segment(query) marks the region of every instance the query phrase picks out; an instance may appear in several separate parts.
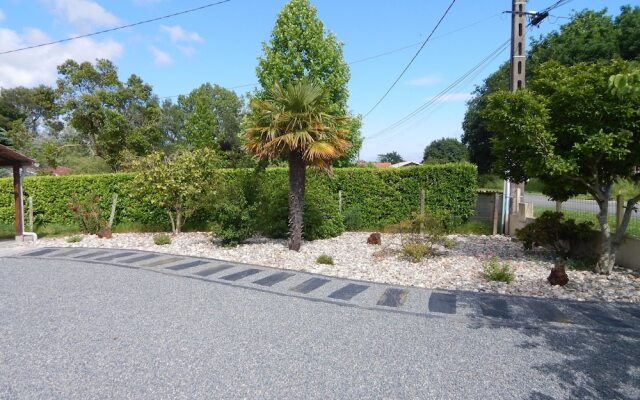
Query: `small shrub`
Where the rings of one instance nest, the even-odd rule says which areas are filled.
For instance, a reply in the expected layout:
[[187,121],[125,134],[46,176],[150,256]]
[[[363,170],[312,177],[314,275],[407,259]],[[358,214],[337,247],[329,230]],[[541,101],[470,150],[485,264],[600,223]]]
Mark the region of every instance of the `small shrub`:
[[525,250],[530,250],[537,246],[541,246],[550,250],[557,256],[565,259],[574,254],[582,243],[587,242],[591,238],[593,225],[591,222],[585,222],[577,223],[572,219],[564,220],[564,215],[559,212],[546,211],[535,220],[535,221],[516,232],[517,238],[522,241]]
[[100,215],[99,206],[100,196],[93,192],[89,192],[82,196],[74,195],[68,205],[69,208],[75,216],[78,223],[83,233],[92,234],[96,234],[106,227],[107,223]]
[[334,265],[334,261],[332,257],[328,255],[324,254],[321,255],[316,258],[316,263],[320,264],[333,265]]
[[357,207],[352,207],[348,209],[343,213],[344,223],[345,229],[348,231],[356,231],[361,230],[364,226],[364,217],[361,209]]
[[403,244],[402,247],[402,256],[408,260],[415,263],[419,262],[425,258],[425,257],[433,254],[433,250],[430,244],[426,242],[418,241],[411,241]]
[[447,249],[451,249],[455,247],[457,243],[455,240],[448,238],[444,238],[442,244],[443,242],[443,246]]
[[169,235],[165,234],[158,234],[153,237],[154,243],[159,246],[172,244],[171,243],[171,238]]
[[81,236],[75,235],[77,236],[72,236],[67,238],[66,241],[68,243],[77,243],[83,240],[83,237]]
[[254,234],[256,209],[256,176],[244,176],[239,178],[232,184],[229,182],[223,181],[219,184],[215,194],[212,195],[208,203],[212,205],[211,209],[213,217],[213,226],[212,230],[215,236],[220,239],[223,245],[231,247],[239,245]]
[[593,271],[596,265],[597,261],[597,257],[587,257],[583,258],[569,258],[563,261],[566,269],[570,270],[589,271]]
[[515,275],[511,270],[510,264],[504,262],[501,266],[498,258],[494,256],[487,260],[483,261],[483,277],[488,281],[495,281],[509,283],[515,279]]

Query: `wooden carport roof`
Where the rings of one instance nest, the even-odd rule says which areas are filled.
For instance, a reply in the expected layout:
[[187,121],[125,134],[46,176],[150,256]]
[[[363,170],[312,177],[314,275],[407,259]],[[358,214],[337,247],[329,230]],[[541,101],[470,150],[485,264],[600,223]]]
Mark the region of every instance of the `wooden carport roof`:
[[34,164],[34,160],[19,153],[4,145],[0,145],[0,167],[12,167],[13,175],[15,210],[16,239],[20,240],[24,240],[24,219],[22,191],[22,167],[30,166]]

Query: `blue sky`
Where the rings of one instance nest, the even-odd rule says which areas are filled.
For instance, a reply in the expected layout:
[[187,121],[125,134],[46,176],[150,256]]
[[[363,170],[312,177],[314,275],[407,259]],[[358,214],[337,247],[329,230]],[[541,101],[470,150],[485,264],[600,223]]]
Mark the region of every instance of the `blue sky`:
[[[233,0],[227,3],[194,13],[94,37],[24,52],[0,55],[0,87],[33,86],[41,83],[54,84],[56,77],[56,66],[68,58],[85,61],[108,57],[118,66],[122,79],[134,72],[153,85],[155,93],[162,97],[187,93],[205,81],[231,88],[242,94],[252,90],[251,85],[256,82],[255,69],[262,42],[268,40],[278,12],[287,1],[283,0]],[[467,99],[474,86],[508,58],[508,50],[501,52],[496,59],[417,116],[395,130],[385,129],[427,102],[483,59],[510,36],[510,18],[503,11],[510,8],[510,0],[458,0],[433,37],[395,88],[375,110],[365,118],[362,133],[366,137],[360,158],[373,161],[378,154],[396,150],[407,160],[420,160],[425,146],[440,137],[459,137]],[[449,4],[451,0],[312,0],[326,28],[334,32],[344,44],[344,57],[348,63],[411,45],[404,50],[351,65],[350,97],[349,106],[354,113],[365,114],[384,93],[410,60]],[[109,28],[200,6],[210,1],[204,0],[4,0],[0,5],[0,51]],[[621,1],[573,0],[553,13],[540,27],[530,29],[527,35],[536,37],[558,28],[574,10],[607,8],[615,15],[623,4],[639,5],[639,1]],[[529,0],[528,10],[538,10],[553,4],[556,0]]]

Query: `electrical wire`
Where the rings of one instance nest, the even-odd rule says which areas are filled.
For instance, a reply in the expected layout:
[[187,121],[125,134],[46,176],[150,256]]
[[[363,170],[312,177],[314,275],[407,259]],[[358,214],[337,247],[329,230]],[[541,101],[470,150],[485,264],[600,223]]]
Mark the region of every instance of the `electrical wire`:
[[232,1],[230,0],[222,0],[220,1],[206,4],[202,6],[154,18],[108,29],[86,34],[71,37],[50,42],[42,43],[25,47],[0,52],[0,55],[3,55],[47,46],[71,41],[83,38],[94,36],[119,30],[132,27],[157,21],[181,15],[198,11]]
[[397,78],[385,93],[363,117],[367,117],[386,97],[396,85],[406,72],[426,45],[430,39],[454,5],[456,0],[453,0],[440,18],[431,32],[425,40],[422,45],[403,70]]

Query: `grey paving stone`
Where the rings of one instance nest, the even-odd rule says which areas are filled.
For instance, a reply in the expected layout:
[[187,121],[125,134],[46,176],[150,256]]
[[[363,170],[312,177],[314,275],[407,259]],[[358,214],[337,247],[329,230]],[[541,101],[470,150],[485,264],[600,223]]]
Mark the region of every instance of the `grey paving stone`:
[[289,290],[303,294],[307,294],[314,290],[315,290],[331,281],[329,279],[317,278],[311,278],[307,280],[289,289]]
[[169,264],[172,263],[178,262],[184,260],[184,258],[180,257],[173,257],[165,259],[157,260],[147,263],[141,264],[142,267],[156,267]]
[[442,313],[449,314],[456,314],[457,310],[457,297],[455,294],[445,293],[435,293],[435,292],[430,295],[428,304],[428,308],[430,312]]
[[125,260],[118,261],[120,262],[118,263],[123,263],[130,264],[142,261],[151,260],[149,259],[157,258],[163,256],[160,254],[146,254],[144,255]]
[[636,308],[628,306],[624,306],[626,307],[620,307],[619,309],[626,313],[630,314],[635,317],[639,319],[640,319],[640,308]]
[[630,328],[631,326],[625,323],[621,320],[617,318],[613,317],[609,315],[610,311],[606,309],[599,307],[595,305],[587,304],[571,304],[571,307],[579,311],[586,316],[592,320],[600,324],[620,328]]
[[569,317],[568,317],[561,311],[555,306],[549,303],[535,300],[530,300],[525,302],[525,304],[535,315],[538,318],[545,321],[563,323],[572,323]]
[[88,253],[73,257],[75,259],[87,259],[99,256],[107,253],[107,251],[94,251],[96,252],[92,252]]
[[208,261],[198,260],[180,264],[168,267],[166,269],[177,271],[195,267],[198,266],[203,265],[208,263]]
[[261,269],[250,268],[245,270],[232,274],[222,277],[221,279],[229,281],[236,281],[247,277],[258,273],[262,271]]
[[25,254],[23,254],[23,256],[28,257],[35,257],[48,254],[57,250],[59,249],[43,249],[35,251]]
[[507,301],[503,299],[498,298],[480,297],[478,300],[483,314],[484,316],[503,319],[512,319],[511,313],[510,313]]
[[224,264],[222,265],[214,266],[195,273],[195,275],[205,277],[224,271],[234,267],[234,265],[228,264]]
[[369,287],[368,285],[354,284],[348,284],[340,289],[339,289],[328,295],[329,298],[337,299],[342,300],[349,300],[358,294],[364,291]]
[[294,273],[284,272],[278,272],[258,280],[253,283],[263,286],[270,287],[287,279],[295,275]]
[[408,294],[408,290],[404,289],[392,288],[388,288],[382,295],[379,299],[376,304],[381,306],[392,307],[398,307],[402,306],[405,302],[407,298]]
[[79,253],[80,252],[84,251],[84,249],[80,248],[73,248],[75,249],[59,252],[60,253],[55,253],[55,257],[66,257],[70,255]]
[[106,256],[100,257],[95,259],[95,261],[111,261],[117,259],[137,254],[134,252],[125,252],[121,253],[111,254]]

